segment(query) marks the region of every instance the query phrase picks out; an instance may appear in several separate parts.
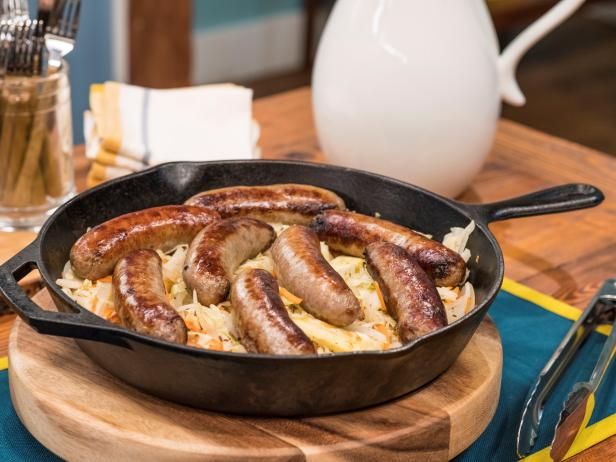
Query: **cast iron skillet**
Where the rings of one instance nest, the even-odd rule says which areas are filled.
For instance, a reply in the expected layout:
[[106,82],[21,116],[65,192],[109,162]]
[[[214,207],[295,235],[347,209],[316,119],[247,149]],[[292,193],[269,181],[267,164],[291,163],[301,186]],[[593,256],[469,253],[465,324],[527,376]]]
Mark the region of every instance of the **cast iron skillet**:
[[[497,220],[567,211],[595,206],[603,200],[602,192],[592,186],[580,184],[560,186],[502,202],[484,205],[468,205],[449,200],[406,183],[358,170],[299,162],[269,161],[228,161],[196,163],[168,163],[110,182],[81,194],[59,208],[46,222],[36,240],[0,268],[0,293],[23,320],[40,333],[74,338],[79,346],[91,359],[122,380],[154,395],[186,405],[224,412],[259,415],[311,415],[351,410],[387,401],[407,393],[431,381],[452,364],[478,327],[501,286],[503,275],[503,254],[486,224]],[[470,279],[476,290],[477,306],[472,312],[448,326],[398,349],[381,352],[346,353],[319,357],[308,357],[238,354],[203,350],[169,343],[136,333],[111,324],[82,308],[66,296],[54,282],[60,276],[72,245],[89,227],[124,213],[159,205],[180,203],[197,192],[226,186],[269,184],[287,182],[305,183],[330,189],[341,195],[350,208],[366,214],[378,212],[386,219],[432,234],[439,241],[452,226],[465,226],[473,219],[478,225],[468,244],[473,256],[470,263]],[[59,312],[44,311],[27,297],[16,283],[34,268],[38,268]]]

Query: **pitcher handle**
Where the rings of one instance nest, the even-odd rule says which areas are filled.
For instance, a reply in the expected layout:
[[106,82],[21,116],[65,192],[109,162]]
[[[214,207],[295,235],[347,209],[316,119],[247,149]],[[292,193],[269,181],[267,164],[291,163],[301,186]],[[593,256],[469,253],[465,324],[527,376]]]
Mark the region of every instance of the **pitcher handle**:
[[562,0],[524,30],[506,47],[499,58],[498,64],[501,96],[504,101],[515,106],[521,106],[525,104],[526,100],[518,85],[516,78],[516,71],[518,63],[524,54],[536,43],[547,34],[573,14],[577,9],[581,7],[585,0]]

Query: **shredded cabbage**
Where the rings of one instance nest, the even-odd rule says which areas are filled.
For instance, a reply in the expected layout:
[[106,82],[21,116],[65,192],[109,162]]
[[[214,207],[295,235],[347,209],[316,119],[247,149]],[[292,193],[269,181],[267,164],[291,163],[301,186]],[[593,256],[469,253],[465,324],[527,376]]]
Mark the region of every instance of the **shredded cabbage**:
[[455,227],[451,228],[450,233],[446,234],[443,239],[443,245],[460,254],[466,263],[469,261],[471,255],[470,250],[466,248],[468,240],[475,228],[475,222],[471,221],[465,228]]
[[[396,329],[396,324],[381,301],[377,285],[367,270],[365,260],[361,258],[339,255],[334,257],[325,243],[321,242],[321,251],[324,257],[342,277],[359,301],[365,317],[344,328],[336,327],[317,319],[287,298],[283,289],[281,297],[293,322],[297,324],[315,344],[319,353],[371,350],[383,350],[401,345]],[[199,303],[194,292],[189,292],[182,278],[183,267],[188,249],[188,245],[181,245],[167,252],[157,251],[162,260],[163,280],[169,302],[183,318],[189,331],[188,344],[201,348],[235,352],[247,351],[238,340],[229,300],[217,305],[204,306]],[[62,276],[56,282],[67,295],[89,310],[112,322],[119,322],[113,306],[111,277],[104,278],[97,281],[83,280],[75,276],[69,260],[63,269]],[[468,313],[475,305],[475,297],[472,285],[467,281],[462,287],[449,288],[441,286],[437,288],[446,310],[448,322],[453,322]],[[457,252],[468,262],[471,252],[465,247],[476,224],[472,222],[464,228],[455,227],[443,238],[443,244]],[[274,274],[274,267],[270,252],[266,251],[243,263],[238,270],[245,268],[260,268]],[[279,234],[289,226],[273,223],[274,230]]]

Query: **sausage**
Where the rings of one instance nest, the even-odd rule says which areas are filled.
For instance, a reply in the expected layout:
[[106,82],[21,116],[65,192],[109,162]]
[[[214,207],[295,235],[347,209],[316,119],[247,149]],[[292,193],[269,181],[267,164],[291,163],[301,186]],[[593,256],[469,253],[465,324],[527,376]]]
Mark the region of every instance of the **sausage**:
[[112,283],[114,306],[117,314],[124,326],[139,333],[153,336],[175,343],[185,344],[187,340],[187,328],[182,318],[168,302],[165,291],[162,272],[162,262],[159,256],[155,251],[148,249],[139,249],[131,252],[119,260],[114,268]]
[[85,279],[95,280],[111,274],[117,261],[132,251],[140,248],[169,250],[179,244],[188,244],[204,226],[220,218],[216,212],[192,206],[178,205],[170,205],[145,209],[119,216],[96,226],[79,238],[72,247],[70,253],[70,260],[76,275]]
[[330,248],[354,256],[361,257],[367,245],[373,242],[380,241],[389,242],[403,247],[435,281],[437,285],[451,287],[462,283],[466,274],[466,263],[459,254],[438,242],[428,238],[407,228],[385,220],[347,211],[331,210],[323,213],[316,217],[311,224],[311,228],[315,230],[320,240],[325,241]]
[[271,251],[276,273],[281,285],[302,299],[301,305],[307,312],[320,319],[333,325],[343,327],[349,325],[362,315],[360,304],[341,276],[330,265],[321,254],[319,241],[315,232],[305,226],[297,225],[292,225],[280,234],[274,243]]
[[316,354],[315,347],[303,331],[292,322],[278,293],[279,288],[277,283],[270,273],[261,269],[244,269],[237,276],[232,286],[231,295],[232,312],[241,342],[248,351],[261,353],[278,354]]
[[418,337],[448,325],[444,306],[432,280],[413,257],[401,247],[387,242],[377,242],[369,244],[366,248],[365,255],[368,271],[379,286],[389,313],[397,322],[398,333],[403,343],[407,343]]
[[272,223],[299,224],[308,224],[314,216],[327,209],[345,209],[344,201],[336,194],[328,190],[308,185],[298,184],[277,184],[265,186],[239,186],[216,189],[200,193],[188,199],[185,203],[191,205],[195,205],[212,209],[218,212],[223,218],[235,216],[246,216]]
[[269,247],[276,237],[274,229],[269,224],[250,218],[236,217],[222,220],[211,224],[204,228],[195,238],[189,247],[182,276],[188,288],[196,291],[199,302],[206,306],[219,303],[225,300],[230,288],[230,283],[237,268],[242,262],[255,256]]

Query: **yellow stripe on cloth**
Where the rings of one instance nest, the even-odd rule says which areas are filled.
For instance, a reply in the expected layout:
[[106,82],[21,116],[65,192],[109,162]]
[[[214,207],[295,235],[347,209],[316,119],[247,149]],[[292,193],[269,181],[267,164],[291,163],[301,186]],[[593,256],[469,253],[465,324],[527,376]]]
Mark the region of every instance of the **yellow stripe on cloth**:
[[135,172],[146,168],[146,165],[132,158],[128,157],[109,151],[100,148],[96,154],[95,161],[103,165],[115,167],[125,168],[131,170]]
[[[565,458],[571,457],[615,435],[616,435],[616,414],[614,414],[582,430],[572,445]],[[539,451],[521,460],[527,462],[551,462],[550,451],[550,446]]]
[[[502,289],[511,294],[535,304],[562,317],[573,320],[577,319],[580,315],[581,311],[563,302],[507,278],[504,279]],[[577,454],[615,435],[616,435],[616,414],[614,414],[582,430],[567,454],[566,458]],[[523,459],[528,462],[549,462],[552,460],[550,456],[550,447],[547,447]],[[8,357],[0,357],[0,370],[4,370],[8,368]],[[606,335],[609,329],[596,329]]]
[[[582,310],[576,308],[546,294],[542,293],[520,283],[514,281],[508,278],[504,278],[502,289],[511,294],[528,301],[560,316],[575,321],[580,317]],[[597,327],[596,331],[604,335],[609,335],[611,332],[611,326],[607,325],[602,325]]]
[[105,122],[104,115],[105,111],[104,96],[104,84],[90,84],[89,100],[91,117],[93,121],[90,132],[86,138],[86,142],[90,143],[94,140],[100,138],[105,131]]
[[121,116],[119,107],[120,101],[120,84],[116,82],[105,82],[103,92],[103,111],[100,118],[97,117],[96,123],[99,125],[99,134],[102,140],[102,145],[105,150],[115,152],[119,152],[122,145],[122,135]]
[[99,163],[96,161],[92,163],[91,168],[89,175],[95,180],[100,180],[102,181],[115,178],[129,174],[134,172],[132,170],[120,167],[107,166]]
[[91,169],[86,178],[86,184],[87,188],[92,188],[104,182],[104,180],[99,179],[95,177],[94,172],[93,173]]
[[86,178],[86,184],[88,188],[90,188],[98,185],[105,181],[123,176],[134,172],[125,168],[107,166],[94,161],[91,166]]
[[103,106],[104,102],[103,103],[104,84],[90,84],[89,102],[91,110],[93,114],[96,118],[100,118],[104,110]]

